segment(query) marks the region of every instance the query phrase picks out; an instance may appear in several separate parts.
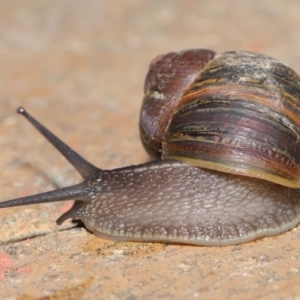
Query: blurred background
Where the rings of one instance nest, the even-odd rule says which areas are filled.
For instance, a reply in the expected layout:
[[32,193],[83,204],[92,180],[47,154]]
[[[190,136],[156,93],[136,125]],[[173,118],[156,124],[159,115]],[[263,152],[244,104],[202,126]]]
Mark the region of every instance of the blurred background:
[[[219,51],[239,49],[262,52],[274,57],[287,64],[297,71],[300,71],[300,36],[299,32],[300,14],[299,2],[295,0],[248,0],[239,1],[221,0],[211,1],[193,0],[187,1],[177,0],[155,1],[126,0],[121,2],[112,0],[90,0],[86,1],[74,0],[29,1],[15,0],[10,1],[0,0],[0,120],[11,116],[18,105],[23,105],[46,120],[47,124],[63,122],[66,130],[71,126],[72,130],[80,122],[79,131],[75,133],[83,136],[82,144],[91,145],[94,138],[89,139],[86,133],[96,129],[101,137],[109,136],[114,129],[121,130],[120,135],[130,134],[118,141],[123,141],[122,148],[127,152],[128,143],[124,141],[137,142],[138,136],[138,119],[140,106],[143,96],[143,83],[150,62],[158,54],[192,48],[207,48]],[[109,151],[111,156],[117,155],[108,145],[108,141],[104,140],[105,156]],[[129,154],[129,161],[136,163],[145,158]],[[112,157],[107,163],[122,165],[121,161],[114,162]],[[119,128],[118,123],[123,123],[123,128]]]
[[[1,200],[43,191],[75,183],[80,179],[74,171],[25,120],[15,114],[15,110],[20,104],[50,128],[60,137],[95,164],[106,169],[139,163],[149,160],[139,141],[138,121],[143,92],[144,79],[150,62],[158,54],[192,48],[208,48],[218,52],[238,49],[261,52],[274,57],[300,72],[300,3],[296,0],[217,0],[213,1],[193,0],[152,0],[148,1],[134,0],[63,0],[0,0],[0,176]],[[202,296],[209,299],[234,298],[242,294],[247,300],[272,294],[272,299],[296,295],[296,283],[300,278],[300,259],[293,265],[294,271],[290,273],[289,259],[299,257],[297,237],[299,229],[284,242],[290,246],[288,253],[282,250],[282,240],[274,241],[263,252],[263,242],[259,247],[241,246],[238,251],[247,251],[239,257],[251,265],[252,271],[239,271],[236,267],[236,257],[231,256],[235,247],[226,247],[222,251],[216,248],[205,248],[169,246],[157,255],[169,256],[167,250],[173,251],[174,259],[187,266],[183,279],[174,280],[182,268],[167,260],[168,273],[159,281],[155,275],[147,293],[132,282],[140,282],[140,278],[133,276],[127,286],[132,292],[121,294],[122,279],[127,280],[126,271],[122,272],[122,261],[120,257],[121,274],[117,285],[112,279],[111,286],[118,292],[101,292],[113,299],[134,299],[151,295],[165,295],[155,293],[157,286],[163,286],[171,293],[168,283],[173,282],[180,285],[185,280],[184,289],[176,293],[180,299]],[[54,220],[68,208],[62,204],[48,205],[1,211],[1,242],[7,242],[57,230]],[[30,265],[35,256],[34,246],[22,258],[15,256],[13,263],[3,266],[0,254],[0,279],[6,287],[0,290],[3,299],[10,293],[22,292],[16,288],[12,290],[13,278],[17,278],[28,295],[49,294],[53,286],[33,285],[34,275],[42,264]],[[61,268],[65,267],[64,278],[54,271],[57,280],[71,286],[75,284],[71,277],[73,265],[63,266],[69,260],[61,259]],[[68,243],[84,243],[93,237],[83,230],[84,237],[71,239]],[[138,268],[149,275],[145,281],[163,267],[158,263],[156,270],[143,269],[142,261]],[[77,277],[76,283],[95,275],[98,271],[93,269]],[[211,262],[206,267],[197,262],[202,254]],[[31,271],[16,275],[16,269],[27,265]],[[260,258],[266,253],[273,252],[267,269],[265,258]],[[91,294],[101,286],[94,281],[88,290]],[[108,263],[116,257],[106,255],[105,261],[97,261],[97,265]],[[220,273],[222,284],[217,284],[216,273],[220,268],[224,271]],[[213,280],[200,283],[191,279],[204,277]],[[0,248],[0,253],[9,254],[9,244]],[[22,250],[22,243],[13,243],[16,253]],[[219,255],[223,255],[226,265],[214,260]],[[279,280],[275,293],[274,285],[267,285],[275,279]],[[105,273],[97,280],[105,286]],[[60,258],[65,256],[64,250],[56,250]],[[36,276],[43,279],[48,270],[45,266],[45,272]],[[192,263],[196,264],[194,272],[189,273]],[[58,247],[63,247],[64,241],[62,236]],[[193,263],[188,259],[191,255],[196,259]],[[244,273],[252,280],[246,280]],[[243,285],[242,291],[236,288]],[[56,290],[62,289],[58,284]]]

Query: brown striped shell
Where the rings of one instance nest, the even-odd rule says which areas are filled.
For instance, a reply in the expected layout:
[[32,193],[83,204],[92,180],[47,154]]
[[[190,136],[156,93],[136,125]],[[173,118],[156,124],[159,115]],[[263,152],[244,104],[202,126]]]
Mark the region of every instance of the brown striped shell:
[[233,51],[217,54],[213,51],[200,49],[201,50],[188,50],[177,53],[170,53],[156,58],[152,63],[145,84],[145,96],[141,110],[140,127],[142,141],[146,149],[151,156],[176,159],[197,166],[225,172],[260,178],[289,187],[300,187],[300,78],[292,69],[266,55],[242,51]]

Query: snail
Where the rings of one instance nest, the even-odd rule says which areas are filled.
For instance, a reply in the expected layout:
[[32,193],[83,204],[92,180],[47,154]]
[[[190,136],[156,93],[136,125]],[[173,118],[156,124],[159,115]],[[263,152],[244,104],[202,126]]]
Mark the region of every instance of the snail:
[[243,51],[234,51],[219,53],[203,49],[194,49],[159,56],[152,61],[145,83],[145,94],[140,115],[140,136],[145,149],[154,160],[144,164],[109,170],[102,170],[88,162],[44,127],[22,108],[17,109],[43,135],[55,146],[83,177],[82,183],[48,192],[1,202],[0,208],[32,204],[76,199],[72,208],[56,221],[59,225],[69,218],[81,220],[89,231],[102,238],[118,241],[140,241],[190,244],[212,246],[238,244],[284,232],[296,226],[300,220],[300,78],[292,69],[266,55]]

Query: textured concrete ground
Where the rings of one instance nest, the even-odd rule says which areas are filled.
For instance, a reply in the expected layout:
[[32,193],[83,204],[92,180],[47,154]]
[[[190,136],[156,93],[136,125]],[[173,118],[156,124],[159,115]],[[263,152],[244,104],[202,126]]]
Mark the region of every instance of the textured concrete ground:
[[[104,168],[112,168],[145,162],[148,158],[140,143],[137,122],[141,102],[144,77],[151,59],[160,53],[191,48],[210,48],[218,51],[241,49],[264,52],[284,62],[300,73],[300,5],[298,0],[192,1],[169,0],[163,1],[115,0],[44,0],[1,0],[0,8],[0,201],[69,185],[78,182],[80,178],[69,164],[21,117],[14,113],[17,106],[23,105],[66,142],[95,164]],[[70,222],[58,227],[54,221],[72,205],[70,201],[0,210],[0,299],[269,299],[300,299],[300,252],[299,247],[300,227],[279,236],[237,246],[211,248],[153,243],[116,243],[97,238],[82,228],[77,228]]]

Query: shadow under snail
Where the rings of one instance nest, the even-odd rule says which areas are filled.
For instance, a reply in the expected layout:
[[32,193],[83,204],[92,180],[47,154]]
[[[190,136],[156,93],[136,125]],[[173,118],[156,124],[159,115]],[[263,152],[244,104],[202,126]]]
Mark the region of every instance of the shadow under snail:
[[76,199],[72,208],[57,220],[57,225],[69,218],[80,219],[91,232],[100,237],[118,241],[159,241],[169,243],[182,243],[211,246],[237,244],[284,232],[296,226],[300,220],[300,79],[296,73],[285,65],[266,55],[242,51],[231,51],[218,54],[210,50],[198,49],[160,55],[152,61],[145,83],[145,95],[141,111],[140,122],[141,139],[148,153],[157,160],[140,165],[110,170],[99,169],[80,156],[39,123],[22,108],[17,111],[27,118],[65,157],[84,178],[82,183],[48,192],[2,202],[0,208],[39,203]]

